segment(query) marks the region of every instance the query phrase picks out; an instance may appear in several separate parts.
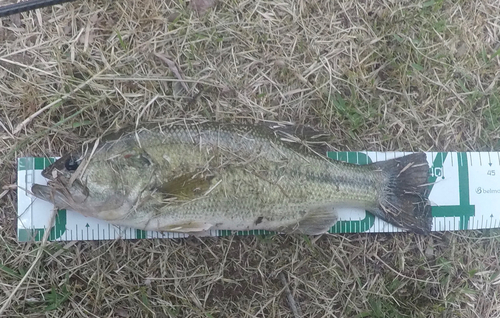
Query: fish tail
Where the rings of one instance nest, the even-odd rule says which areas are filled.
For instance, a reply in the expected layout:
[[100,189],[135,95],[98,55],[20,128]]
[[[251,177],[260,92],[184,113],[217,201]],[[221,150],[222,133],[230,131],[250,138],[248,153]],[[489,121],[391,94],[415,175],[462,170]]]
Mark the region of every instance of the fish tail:
[[432,225],[432,219],[431,206],[428,199],[429,193],[428,181],[429,167],[425,153],[416,153],[372,164],[380,170],[387,176],[387,182],[385,186],[377,209],[372,212],[379,217],[396,226],[420,234],[427,234],[431,231]]

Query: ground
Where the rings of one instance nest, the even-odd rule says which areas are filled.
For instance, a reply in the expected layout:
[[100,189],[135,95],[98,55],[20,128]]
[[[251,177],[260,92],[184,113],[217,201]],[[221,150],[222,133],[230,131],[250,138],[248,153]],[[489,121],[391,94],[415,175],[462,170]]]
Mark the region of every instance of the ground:
[[500,84],[500,6],[497,0],[464,0],[396,1],[387,0],[251,1],[221,0],[203,12],[185,1],[161,0],[88,1],[84,0],[1,19],[0,30],[0,288],[1,316],[15,317],[298,317],[357,317],[499,317],[500,230],[435,233],[428,236],[408,234],[364,234],[305,236],[263,236],[98,242],[20,243],[16,241],[16,158],[23,156],[59,156],[84,141],[91,141],[107,130],[146,121],[205,119],[235,122],[281,121],[309,125],[331,133],[335,150],[478,151],[500,150]]

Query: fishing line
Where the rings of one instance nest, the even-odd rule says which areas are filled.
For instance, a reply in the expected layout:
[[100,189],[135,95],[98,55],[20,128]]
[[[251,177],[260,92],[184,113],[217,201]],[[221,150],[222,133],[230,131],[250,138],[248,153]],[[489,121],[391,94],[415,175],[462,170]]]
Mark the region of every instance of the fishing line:
[[4,17],[19,13],[30,11],[59,4],[62,4],[68,2],[72,2],[76,0],[34,0],[22,1],[20,2],[0,7],[0,17]]

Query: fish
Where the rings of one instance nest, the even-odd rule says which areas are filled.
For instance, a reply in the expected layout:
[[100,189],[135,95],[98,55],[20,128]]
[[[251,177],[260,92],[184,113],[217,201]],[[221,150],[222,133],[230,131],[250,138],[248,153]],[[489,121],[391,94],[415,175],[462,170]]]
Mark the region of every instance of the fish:
[[48,181],[46,185],[34,184],[31,190],[35,197],[53,203],[58,209],[67,209],[123,227],[151,231],[183,233],[202,236],[214,230],[242,231],[263,230],[287,234],[322,235],[339,221],[339,208],[360,208],[403,230],[425,235],[431,231],[432,221],[428,184],[429,168],[425,153],[417,152],[392,159],[361,165],[331,159],[316,151],[288,130],[269,124],[244,124],[213,122],[198,123],[154,124],[116,133],[96,140],[92,147],[88,144],[65,154],[41,172]]

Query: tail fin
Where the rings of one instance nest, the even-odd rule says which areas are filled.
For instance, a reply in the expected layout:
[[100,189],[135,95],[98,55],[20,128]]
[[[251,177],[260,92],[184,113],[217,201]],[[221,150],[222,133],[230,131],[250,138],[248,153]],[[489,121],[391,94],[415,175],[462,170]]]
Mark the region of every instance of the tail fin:
[[429,188],[427,185],[428,179],[429,167],[425,153],[416,153],[382,162],[376,162],[373,165],[382,170],[388,180],[385,192],[380,201],[379,208],[372,212],[376,215],[394,225],[414,232],[420,234],[428,234],[432,227],[432,222],[431,207],[428,200]]

